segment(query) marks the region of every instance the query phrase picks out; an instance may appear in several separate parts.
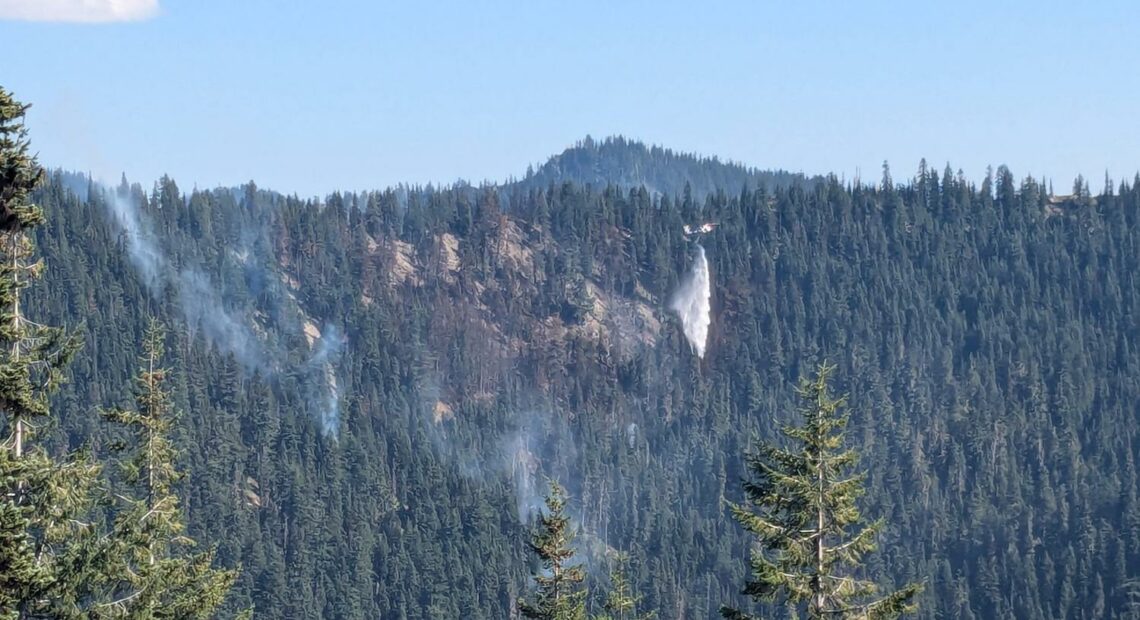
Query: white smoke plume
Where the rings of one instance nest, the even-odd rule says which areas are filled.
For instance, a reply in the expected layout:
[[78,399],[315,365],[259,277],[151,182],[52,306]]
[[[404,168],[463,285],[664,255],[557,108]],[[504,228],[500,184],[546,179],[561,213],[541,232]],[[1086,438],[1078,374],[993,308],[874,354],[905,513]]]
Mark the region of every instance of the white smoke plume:
[[[465,427],[463,411],[459,409],[454,417],[436,418],[431,410],[442,394],[435,378],[421,377],[418,389],[424,397],[422,418],[439,455],[451,463],[462,476],[488,486],[506,484],[506,490],[513,495],[518,524],[532,528],[534,519],[546,511],[545,501],[550,481],[558,481],[566,490],[570,499],[566,513],[578,535],[573,544],[577,556],[590,574],[607,566],[605,560],[614,550],[606,543],[609,503],[599,504],[596,493],[588,506],[582,490],[583,497],[575,497],[575,488],[582,482],[582,462],[574,432],[566,420],[547,405],[519,409],[513,422],[503,433],[477,425]],[[624,438],[632,443],[638,441],[640,432],[636,424],[614,427],[619,442]]]
[[526,523],[532,515],[541,510],[544,503],[543,493],[538,487],[537,480],[540,464],[538,459],[530,450],[530,441],[526,433],[519,433],[507,441],[504,447],[505,455],[510,464],[510,471],[513,479],[518,518],[521,523]]
[[177,292],[177,304],[190,330],[200,329],[211,344],[233,355],[248,370],[264,370],[266,357],[257,339],[247,325],[224,308],[222,297],[206,275],[194,269],[184,269],[176,273],[157,243],[149,221],[130,197],[108,190],[104,201],[124,236],[129,260],[138,272],[146,287],[156,298],[160,296],[164,286],[169,285]]
[[697,245],[697,256],[689,272],[673,295],[670,307],[681,320],[684,334],[698,357],[703,358],[706,348],[708,332],[711,321],[711,282],[707,260],[703,246]]
[[577,469],[578,457],[576,443],[565,421],[545,408],[522,409],[508,428],[500,433],[477,427],[465,427],[463,411],[458,411],[454,417],[438,418],[434,417],[433,406],[441,394],[435,381],[421,379],[420,389],[424,395],[422,419],[433,443],[440,455],[452,464],[462,476],[489,485],[496,481],[505,482],[514,496],[517,518],[524,525],[543,508],[546,489],[544,481],[549,477],[567,479]]
[[[223,295],[206,274],[194,268],[175,269],[157,242],[150,221],[130,197],[115,191],[107,190],[103,201],[123,235],[128,258],[154,299],[160,299],[168,285],[174,292],[177,306],[191,334],[199,333],[214,347],[233,356],[248,371],[258,371],[271,375],[278,371],[285,352],[260,338],[242,314],[226,309]],[[346,338],[333,326],[327,326],[312,356],[300,370],[314,383],[319,385],[319,395],[312,398],[323,434],[336,438],[339,427],[339,387],[335,367]],[[300,329],[299,321],[290,315],[301,312],[293,307],[291,312],[279,307],[276,312],[278,320],[287,323],[286,328]],[[248,251],[243,248],[243,256],[237,257],[244,263],[250,260]],[[264,271],[263,266],[255,264],[246,266],[255,272]],[[274,282],[267,274],[261,273],[259,280]]]
[[110,210],[112,217],[124,234],[129,259],[138,271],[146,286],[152,293],[156,293],[160,287],[160,278],[166,274],[166,259],[157,246],[148,222],[141,218],[137,207],[130,198],[111,191],[106,193],[104,202]]
[[265,370],[266,356],[260,342],[245,323],[225,310],[221,296],[205,274],[193,269],[184,269],[171,281],[176,287],[179,307],[190,330],[201,329],[203,334],[210,343],[234,355],[235,359],[249,370]]
[[345,342],[345,339],[334,325],[326,325],[321,337],[316,343],[316,351],[308,363],[309,368],[319,374],[323,382],[321,393],[315,400],[315,406],[318,411],[318,419],[324,434],[336,438],[339,431],[339,387],[335,368],[335,364]]

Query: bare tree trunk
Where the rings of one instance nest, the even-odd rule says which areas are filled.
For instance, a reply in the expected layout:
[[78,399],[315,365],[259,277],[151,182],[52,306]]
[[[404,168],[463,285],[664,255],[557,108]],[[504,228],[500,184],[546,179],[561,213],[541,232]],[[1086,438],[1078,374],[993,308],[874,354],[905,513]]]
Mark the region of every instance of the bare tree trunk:
[[[19,362],[20,350],[20,341],[19,337],[20,329],[19,280],[19,233],[12,232],[11,240],[12,266],[14,282],[13,292],[14,298],[13,306],[14,340],[12,346],[12,355],[13,361]],[[22,458],[24,437],[24,422],[21,417],[17,416],[15,422],[15,437],[14,454],[17,459]]]
[[824,566],[824,472],[822,453],[816,455],[818,460],[817,464],[818,470],[818,492],[816,548],[817,571],[813,586],[815,590],[814,601],[815,612],[814,617],[823,617],[823,612],[825,601],[825,597],[823,580]]

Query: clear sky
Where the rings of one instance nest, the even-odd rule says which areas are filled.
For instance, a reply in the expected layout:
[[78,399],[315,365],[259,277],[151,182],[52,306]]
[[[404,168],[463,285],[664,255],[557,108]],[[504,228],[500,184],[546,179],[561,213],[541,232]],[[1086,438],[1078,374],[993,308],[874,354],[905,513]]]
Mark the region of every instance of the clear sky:
[[183,187],[233,185],[252,179],[263,187],[309,196],[339,189],[372,189],[400,182],[504,180],[587,136],[620,135],[766,168],[877,178],[884,158],[897,178],[909,177],[922,156],[940,169],[947,161],[979,180],[986,165],[1006,163],[1017,176],[1051,177],[1062,190],[1081,172],[1098,191],[1106,169],[1117,180],[1140,171],[1140,2],[643,2],[627,1],[435,2],[231,0],[0,0],[0,65],[0,84],[34,107],[27,120],[43,164],[83,170],[116,182],[121,171],[144,184],[167,172]]

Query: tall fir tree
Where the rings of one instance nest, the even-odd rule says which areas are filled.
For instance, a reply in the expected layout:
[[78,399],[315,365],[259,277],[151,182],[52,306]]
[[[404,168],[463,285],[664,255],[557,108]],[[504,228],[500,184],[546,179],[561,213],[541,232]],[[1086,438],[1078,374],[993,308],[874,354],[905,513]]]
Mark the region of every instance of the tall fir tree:
[[[749,477],[743,483],[747,503],[730,507],[736,521],[755,537],[750,560],[751,576],[742,592],[757,601],[774,602],[813,618],[850,618],[885,619],[916,611],[915,597],[923,588],[916,582],[882,596],[873,582],[855,576],[866,554],[875,550],[875,537],[885,523],[881,520],[860,527],[862,516],[855,502],[864,492],[865,475],[850,472],[859,458],[856,451],[842,447],[849,414],[843,410],[845,398],[832,398],[827,382],[835,367],[825,363],[818,368],[815,379],[802,379],[796,391],[802,404],[803,425],[782,427],[781,431],[793,444],[786,448],[761,443],[747,458]],[[745,620],[749,615],[726,605],[720,612],[729,620]]]
[[648,612],[640,613],[638,608],[642,598],[635,590],[628,574],[629,556],[623,553],[618,553],[611,559],[610,584],[603,607],[603,614],[596,616],[594,620],[653,620],[656,616],[655,612]]
[[134,620],[166,618],[187,620],[212,617],[236,579],[237,571],[213,568],[213,551],[194,551],[195,541],[183,535],[184,525],[175,485],[182,476],[176,467],[177,450],[170,440],[171,427],[175,419],[166,385],[168,370],[162,366],[165,332],[153,319],[145,337],[136,387],[136,401],[134,410],[118,409],[104,412],[104,417],[129,429],[131,456],[122,463],[125,483],[135,490],[136,498],[119,497],[123,505],[115,519],[113,540],[119,547],[109,558],[112,563],[110,586],[113,600],[101,606],[100,617],[127,618]]
[[582,565],[573,563],[574,553],[572,545],[576,533],[570,519],[565,512],[567,498],[564,490],[556,481],[551,481],[549,493],[545,500],[545,512],[538,517],[538,528],[528,545],[540,561],[543,570],[534,576],[537,588],[532,601],[521,601],[518,608],[523,617],[535,620],[586,620],[585,604],[587,593],[583,585],[585,574]]
[[63,371],[78,348],[77,340],[62,329],[42,325],[28,318],[21,304],[21,292],[43,273],[43,261],[34,260],[35,248],[29,232],[45,222],[43,211],[29,201],[29,193],[43,179],[43,171],[29,151],[29,143],[23,121],[27,106],[0,87],[0,411],[3,442],[0,446],[0,618],[68,617],[91,595],[85,588],[95,570],[93,524],[88,520],[98,468],[80,455],[53,456],[35,440],[36,433],[52,422],[47,399],[63,380]]

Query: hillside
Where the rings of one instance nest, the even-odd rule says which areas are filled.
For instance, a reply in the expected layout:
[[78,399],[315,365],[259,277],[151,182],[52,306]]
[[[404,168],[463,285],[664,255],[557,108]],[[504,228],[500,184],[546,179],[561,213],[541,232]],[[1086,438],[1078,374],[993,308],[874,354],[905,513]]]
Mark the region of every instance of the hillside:
[[545,189],[551,184],[569,182],[601,188],[612,185],[625,189],[644,187],[653,195],[681,196],[688,186],[693,198],[700,201],[719,190],[734,195],[744,188],[773,190],[776,186],[786,187],[796,183],[813,183],[819,180],[784,171],[761,171],[738,163],[722,161],[715,157],[704,157],[626,139],[619,136],[597,141],[589,137],[549,159],[536,169],[529,169],[524,178],[513,184],[524,189]]
[[[586,534],[591,580],[601,581],[607,548],[630,552],[635,583],[661,618],[705,618],[739,595],[747,540],[726,514],[724,500],[740,500],[739,478],[750,437],[769,437],[792,415],[792,381],[821,359],[834,361],[853,411],[851,436],[868,474],[867,513],[888,521],[869,573],[884,582],[926,579],[921,617],[1100,618],[1135,606],[1140,563],[1139,447],[1134,403],[1140,400],[1140,334],[1133,319],[1140,296],[1132,275],[1140,268],[1140,179],[1102,196],[1053,201],[1032,178],[1017,184],[1005,167],[981,186],[924,169],[908,184],[878,188],[841,186],[834,178],[805,183],[614,142],[569,151],[515,186],[333,195],[317,204],[254,187],[183,192],[173,180],[74,194],[74,179],[55,174],[37,196],[50,218],[37,239],[48,272],[28,303],[36,319],[83,327],[86,344],[57,403],[56,440],[104,452],[111,439],[91,410],[125,401],[146,318],[156,314],[173,327],[171,350],[191,535],[219,547],[219,563],[243,568],[229,606],[253,605],[260,617],[509,618],[532,570],[522,540],[546,477],[568,485],[573,515]],[[713,273],[713,318],[706,358],[695,358],[667,304],[694,252],[681,227],[698,220],[720,224],[702,239]]]

